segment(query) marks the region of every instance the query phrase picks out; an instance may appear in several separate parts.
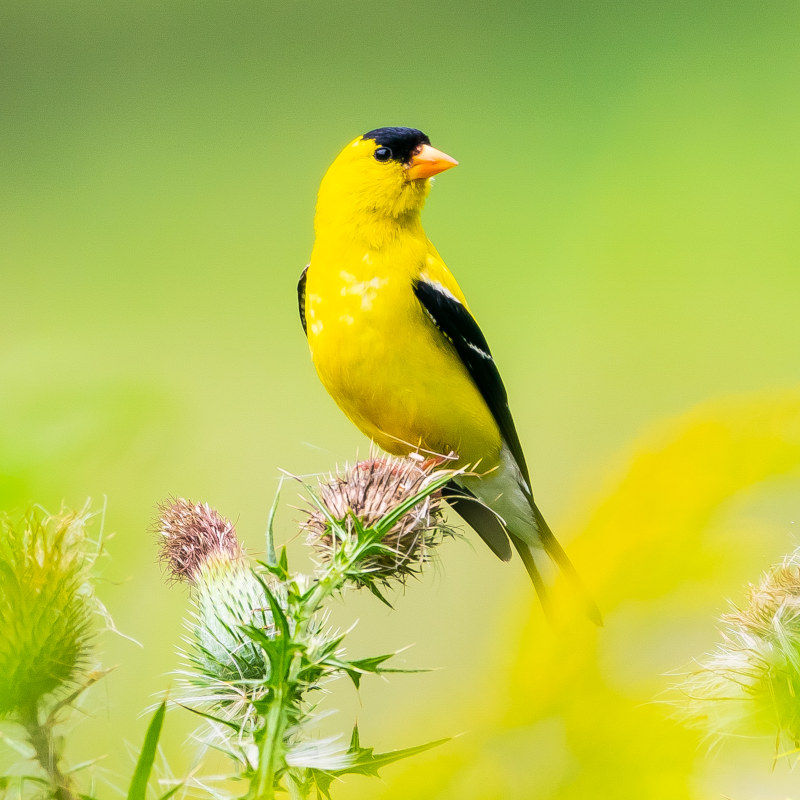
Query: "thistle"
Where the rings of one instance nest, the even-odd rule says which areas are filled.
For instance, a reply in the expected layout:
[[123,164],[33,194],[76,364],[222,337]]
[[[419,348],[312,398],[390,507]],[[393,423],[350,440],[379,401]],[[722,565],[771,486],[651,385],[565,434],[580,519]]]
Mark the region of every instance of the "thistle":
[[159,557],[162,563],[175,580],[193,583],[209,561],[234,562],[243,558],[244,554],[232,523],[206,504],[194,503],[181,498],[163,504],[159,507],[160,515],[156,526],[160,539]]
[[315,720],[315,697],[329,681],[346,674],[358,689],[364,675],[406,671],[386,666],[393,653],[356,659],[345,656],[344,635],[328,629],[325,602],[351,584],[367,586],[384,601],[375,584],[387,585],[416,573],[430,557],[430,548],[450,531],[443,526],[440,491],[455,473],[411,460],[373,458],[322,484],[318,492],[307,489],[313,507],[303,525],[323,560],[314,578],[290,571],[286,550],[275,553],[271,514],[267,534],[266,561],[251,563],[235,537],[232,524],[207,505],[180,500],[162,506],[158,527],[161,538],[161,557],[172,577],[190,583],[194,606],[188,624],[191,632],[182,675],[192,690],[188,702],[209,725],[208,743],[226,752],[238,765],[241,776],[248,781],[250,800],[269,800],[282,788],[293,798],[330,797],[330,785],[339,776],[350,773],[377,775],[379,767],[434,746],[437,742],[382,754],[361,746],[357,729],[352,730],[349,747],[309,735]]
[[715,650],[701,659],[698,668],[678,686],[680,715],[686,722],[717,738],[732,735],[767,735],[789,743],[796,749],[800,746],[800,547],[780,563],[769,570],[757,585],[750,585],[746,604],[721,617],[722,641]]
[[426,488],[446,471],[438,470],[439,461],[432,459],[426,462],[385,456],[361,462],[339,474],[333,474],[320,482],[317,492],[312,495],[313,506],[302,524],[308,535],[308,541],[327,564],[341,552],[347,553],[363,545],[364,531],[379,525],[387,517],[392,524],[383,526],[381,533],[359,556],[347,578],[356,585],[375,588],[376,583],[405,582],[409,576],[417,575],[443,537],[452,533],[445,523],[441,488],[427,493]]
[[65,511],[58,515],[50,515],[36,507],[16,519],[0,516],[0,676],[0,716],[22,725],[35,757],[46,774],[52,794],[62,800],[74,797],[72,782],[61,769],[61,743],[53,733],[59,713],[98,676],[86,671],[94,637],[93,617],[98,608],[88,579],[98,551],[86,538],[85,528],[89,514]]
[[189,583],[192,588],[193,609],[187,624],[189,632],[184,653],[185,669],[181,672],[188,695],[183,699],[190,704],[205,704],[222,712],[226,721],[236,720],[239,727],[247,727],[252,721],[252,705],[263,696],[262,684],[269,678],[270,665],[262,650],[244,630],[253,628],[270,638],[275,632],[266,586],[251,568],[232,523],[207,504],[193,503],[181,498],[161,505],[157,528],[160,538],[160,560],[174,580]]

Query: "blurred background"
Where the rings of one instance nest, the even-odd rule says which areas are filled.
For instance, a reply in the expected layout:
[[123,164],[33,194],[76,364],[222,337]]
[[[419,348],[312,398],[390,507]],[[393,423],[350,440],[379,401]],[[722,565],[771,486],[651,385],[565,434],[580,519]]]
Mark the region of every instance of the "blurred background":
[[[473,535],[443,545],[440,564],[396,598],[395,613],[365,595],[350,595],[334,612],[342,627],[358,619],[350,652],[368,655],[410,645],[397,662],[436,672],[366,681],[359,696],[341,680],[324,703],[340,710],[327,729],[348,731],[357,718],[363,743],[383,751],[458,734],[447,746],[386,769],[381,782],[355,777],[334,788],[336,798],[540,799],[729,797],[744,800],[800,798],[793,755],[774,761],[775,739],[737,740],[716,748],[675,721],[662,693],[717,637],[716,620],[768,566],[796,545],[800,472],[800,382],[797,369],[800,242],[800,6],[794,2],[405,2],[154,2],[5,0],[0,9],[0,506],[105,506],[104,531],[114,533],[99,592],[120,629],[142,645],[105,633],[101,661],[119,667],[95,690],[72,735],[72,763],[106,752],[106,780],[124,785],[147,722],[141,714],[171,682],[188,597],[181,586],[167,587],[155,558],[154,506],[170,494],[209,502],[234,521],[251,552],[258,553],[281,470],[311,476],[368,453],[368,442],[345,420],[316,380],[298,318],[294,287],[312,248],[315,190],[331,159],[354,136],[381,125],[418,126],[462,165],[437,180],[424,215],[427,232],[460,280],[500,365],[534,478],[537,500],[605,613],[605,629],[549,630],[520,563],[501,564]],[[178,776],[192,766],[191,715],[175,710],[168,716],[163,749]],[[309,568],[297,527],[297,489],[284,487],[278,529],[300,565]]]

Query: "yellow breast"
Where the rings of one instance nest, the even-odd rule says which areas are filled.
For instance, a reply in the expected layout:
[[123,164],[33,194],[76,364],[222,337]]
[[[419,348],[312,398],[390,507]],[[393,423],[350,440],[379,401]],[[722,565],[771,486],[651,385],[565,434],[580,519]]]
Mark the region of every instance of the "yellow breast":
[[306,276],[306,316],[309,345],[320,380],[348,417],[384,450],[402,456],[414,451],[444,454],[457,452],[460,466],[480,463],[482,471],[498,464],[502,438],[489,410],[449,341],[441,335],[413,293],[413,281],[421,275],[440,282],[459,299],[464,299],[459,287],[423,235],[402,236],[374,251],[342,238],[317,239]]

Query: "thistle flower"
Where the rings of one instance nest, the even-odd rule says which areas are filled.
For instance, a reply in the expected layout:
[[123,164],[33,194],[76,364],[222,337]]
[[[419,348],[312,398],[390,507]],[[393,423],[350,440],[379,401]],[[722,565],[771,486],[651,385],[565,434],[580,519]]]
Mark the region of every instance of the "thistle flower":
[[364,675],[407,671],[385,665],[393,654],[349,659],[342,644],[346,634],[331,630],[325,605],[333,594],[342,592],[348,583],[365,585],[383,599],[374,583],[411,574],[428,556],[429,549],[443,534],[440,489],[453,477],[453,471],[433,471],[436,463],[419,464],[412,460],[375,459],[362,463],[321,487],[321,499],[311,494],[318,507],[305,525],[326,558],[315,578],[291,572],[286,547],[276,554],[273,535],[274,505],[267,526],[266,561],[250,565],[230,523],[207,505],[178,500],[162,507],[158,527],[161,537],[161,558],[174,578],[190,582],[194,603],[183,676],[192,691],[187,701],[212,707],[200,712],[210,727],[204,743],[229,755],[251,787],[246,797],[270,800],[283,788],[294,798],[330,797],[330,784],[344,774],[378,775],[380,767],[425,750],[442,742],[379,754],[361,746],[356,728],[346,749],[306,732],[317,722],[315,696],[329,681],[346,674],[358,688]]
[[160,559],[175,580],[188,582],[192,585],[194,609],[187,625],[189,629],[188,649],[184,654],[187,669],[182,673],[191,691],[187,701],[204,703],[225,709],[229,718],[239,718],[250,707],[255,689],[269,676],[270,664],[263,651],[243,629],[255,628],[270,637],[274,636],[274,626],[264,583],[253,571],[236,534],[233,524],[206,503],[194,503],[181,498],[161,505],[157,529],[161,537]]
[[682,719],[716,737],[740,734],[763,734],[789,741],[796,746],[800,743],[800,547],[767,572],[758,585],[750,585],[747,604],[721,617],[722,641],[715,650],[700,661],[699,669],[687,677],[678,688],[683,696],[680,702]]
[[375,529],[379,535],[373,547],[367,548],[349,578],[357,584],[372,585],[376,579],[387,584],[393,579],[403,582],[407,577],[418,573],[421,565],[430,560],[432,548],[451,532],[444,522],[443,502],[440,487],[432,492],[427,491],[446,471],[436,469],[442,461],[433,459],[424,462],[410,458],[382,457],[359,462],[341,475],[333,474],[319,484],[316,507],[310,509],[301,526],[307,531],[309,541],[325,562],[330,562],[338,550],[359,546],[364,529]]
[[193,503],[182,498],[163,503],[159,507],[160,514],[156,528],[161,537],[159,555],[163,565],[167,568],[176,581],[194,582],[200,569],[211,559],[230,562],[243,558],[243,552],[237,538],[233,524],[206,503]]
[[31,714],[49,694],[72,687],[79,682],[91,648],[93,636],[92,620],[96,607],[88,580],[88,572],[94,560],[88,548],[84,528],[89,515],[67,512],[53,516],[35,508],[16,521],[0,516],[0,676],[0,717]]

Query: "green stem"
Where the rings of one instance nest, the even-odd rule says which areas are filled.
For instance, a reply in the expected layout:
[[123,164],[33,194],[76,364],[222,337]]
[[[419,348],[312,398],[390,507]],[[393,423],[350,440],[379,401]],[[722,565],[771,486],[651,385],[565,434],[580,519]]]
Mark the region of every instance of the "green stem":
[[[282,664],[276,672],[281,678],[273,684],[263,737],[260,746],[258,768],[251,782],[247,800],[272,800],[275,796],[275,778],[283,758],[284,739],[289,717],[288,708],[293,691],[295,678],[291,673],[292,662]],[[379,534],[371,530],[348,556],[341,552],[328,567],[324,574],[298,605],[296,616],[298,624],[293,638],[307,634],[307,625],[330,595],[343,586],[349,571],[361,558],[364,550]]]
[[53,796],[57,800],[77,800],[71,781],[60,769],[60,754],[57,750],[50,722],[40,723],[39,712],[37,704],[32,704],[22,711],[20,720],[36,753],[36,757],[49,779]]
[[309,619],[317,612],[324,602],[335,590],[341,586],[344,576],[344,571],[334,571],[332,566],[323,578],[319,579],[301,606],[302,621],[305,622]]
[[344,555],[344,550],[339,550],[329,565],[323,577],[319,579],[302,604],[303,621],[310,619],[319,609],[327,598],[343,586],[351,568],[361,560],[364,551],[375,539],[380,538],[380,533],[372,529],[366,529],[364,537],[348,556]]
[[275,691],[272,700],[266,722],[266,728],[260,750],[258,770],[255,777],[251,794],[255,800],[272,800],[274,796],[274,785],[278,762],[282,755],[285,726],[284,703],[285,693],[285,687],[282,683]]

